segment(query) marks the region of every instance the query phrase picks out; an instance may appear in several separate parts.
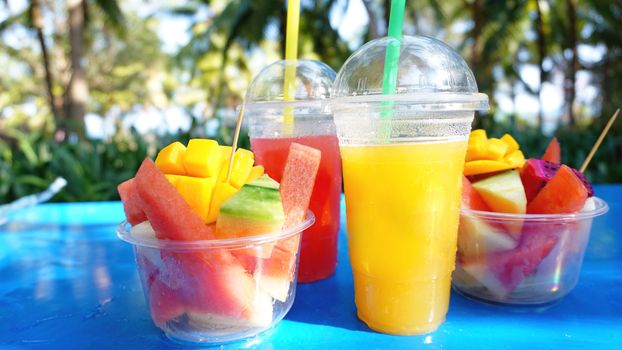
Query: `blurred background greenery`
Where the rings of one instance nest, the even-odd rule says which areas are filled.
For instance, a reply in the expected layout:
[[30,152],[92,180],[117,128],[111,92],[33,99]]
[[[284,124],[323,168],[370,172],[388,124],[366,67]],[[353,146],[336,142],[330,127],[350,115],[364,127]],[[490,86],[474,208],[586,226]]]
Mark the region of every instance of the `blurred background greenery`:
[[[70,184],[55,200],[82,201],[118,199],[115,185],[133,175],[141,160],[175,138],[210,137],[230,144],[235,109],[251,79],[263,66],[283,57],[286,2],[271,0],[188,0],[184,1],[110,0],[0,0],[0,203],[43,189],[57,176],[64,176]],[[443,40],[460,52],[474,70],[481,91],[491,96],[492,110],[476,119],[475,126],[485,128],[495,137],[509,131],[518,139],[527,157],[539,157],[553,134],[561,141],[563,161],[578,168],[606,121],[620,103],[622,67],[622,0],[535,0],[513,1],[481,0],[409,0],[404,33],[428,35]],[[323,60],[337,71],[345,59],[366,40],[385,35],[390,0],[302,0],[300,57]],[[622,182],[622,123],[616,123],[587,171],[588,178],[595,183]]]

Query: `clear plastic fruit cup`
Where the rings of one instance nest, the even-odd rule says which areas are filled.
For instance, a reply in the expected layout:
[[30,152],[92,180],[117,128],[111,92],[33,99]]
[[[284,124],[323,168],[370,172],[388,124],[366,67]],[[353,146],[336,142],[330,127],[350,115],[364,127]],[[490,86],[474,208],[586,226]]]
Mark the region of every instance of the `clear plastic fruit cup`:
[[300,239],[301,233],[316,221],[310,210],[304,222],[295,227],[278,232],[248,237],[194,241],[177,241],[156,239],[149,225],[142,224],[132,227],[125,221],[118,226],[117,233],[119,238],[133,245],[140,278],[152,320],[170,339],[181,343],[210,345],[237,341],[253,337],[276,326],[291,308],[295,297]]
[[591,197],[582,210],[573,214],[511,214],[461,209],[456,266],[452,282],[455,289],[468,296],[482,300],[507,304],[526,305],[536,305],[550,303],[567,295],[577,285],[585,251],[590,235],[592,219],[609,211],[607,205],[601,198]]

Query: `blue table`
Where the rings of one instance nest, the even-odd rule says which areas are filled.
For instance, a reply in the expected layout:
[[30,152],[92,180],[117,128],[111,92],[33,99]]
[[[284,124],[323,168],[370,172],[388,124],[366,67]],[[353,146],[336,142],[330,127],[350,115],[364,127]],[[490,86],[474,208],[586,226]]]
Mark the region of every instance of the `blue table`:
[[[87,349],[102,348],[180,348],[166,339],[150,320],[137,273],[131,246],[115,237],[115,225],[124,218],[120,202],[101,203],[45,204],[15,215],[8,224],[0,227],[0,347],[4,349],[29,348]],[[299,286],[293,308],[272,334],[257,339],[255,345],[259,348],[273,349],[402,348],[530,348],[576,348],[581,349],[620,348],[622,343],[622,211],[622,185],[596,186],[596,191],[610,205],[610,213],[595,220],[579,284],[566,298],[546,308],[513,308],[480,303],[452,293],[447,321],[433,334],[415,337],[396,337],[373,332],[356,318],[353,297],[353,285],[346,244],[344,228],[340,237],[339,263],[336,275],[324,281]],[[253,344],[236,344],[232,347],[248,346]]]

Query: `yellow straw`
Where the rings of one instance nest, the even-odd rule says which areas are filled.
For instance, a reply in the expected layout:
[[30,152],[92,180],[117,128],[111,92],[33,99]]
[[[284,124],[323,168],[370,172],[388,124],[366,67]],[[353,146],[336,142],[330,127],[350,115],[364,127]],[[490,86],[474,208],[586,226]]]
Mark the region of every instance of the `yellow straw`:
[[[284,82],[284,101],[293,101],[295,97],[295,89],[296,67],[299,28],[300,8],[300,0],[288,0],[286,34],[285,57],[286,60]],[[284,112],[284,127],[285,131],[291,131],[293,126],[293,107],[287,107]]]

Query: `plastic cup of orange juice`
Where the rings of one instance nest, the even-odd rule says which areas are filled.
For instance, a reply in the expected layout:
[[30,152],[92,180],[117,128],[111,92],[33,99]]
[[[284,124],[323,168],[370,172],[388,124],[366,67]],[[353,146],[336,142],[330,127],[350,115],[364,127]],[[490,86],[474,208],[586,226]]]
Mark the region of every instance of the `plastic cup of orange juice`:
[[354,278],[355,296],[358,317],[374,330],[385,333],[404,335],[429,333],[444,322],[449,302],[451,274],[454,269],[463,165],[474,111],[488,108],[488,97],[478,92],[473,74],[462,58],[444,43],[431,38],[405,36],[401,41],[395,93],[390,95],[382,93],[384,63],[388,46],[397,38],[383,38],[371,41],[359,49],[346,61],[338,74],[332,91],[331,104],[339,139],[343,168],[349,249]]

